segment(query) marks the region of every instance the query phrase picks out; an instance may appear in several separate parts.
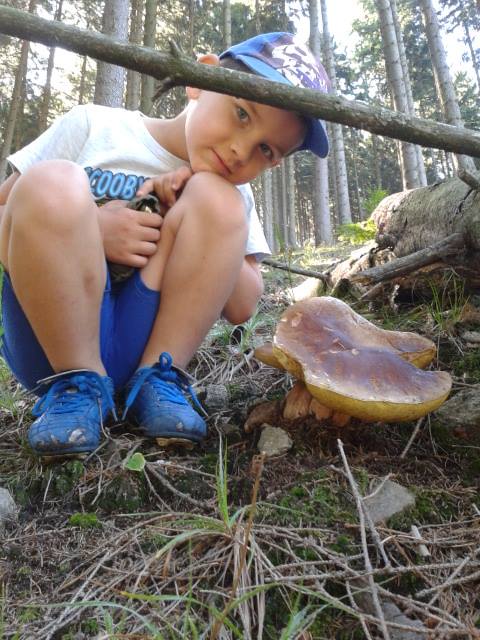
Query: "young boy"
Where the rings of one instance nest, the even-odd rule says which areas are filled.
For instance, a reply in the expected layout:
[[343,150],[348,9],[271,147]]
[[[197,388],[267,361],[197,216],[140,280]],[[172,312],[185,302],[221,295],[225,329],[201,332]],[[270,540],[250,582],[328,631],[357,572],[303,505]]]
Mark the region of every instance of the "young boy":
[[[256,214],[248,182],[295,151],[306,148],[325,158],[329,148],[323,123],[287,111],[204,90],[187,87],[188,107],[172,120],[146,118],[141,113],[92,105],[75,107],[36,140],[8,158],[15,171],[0,188],[0,260],[5,269],[2,294],[3,356],[16,377],[24,386],[41,396],[34,408],[35,419],[28,434],[32,450],[41,456],[74,454],[93,451],[99,444],[102,424],[114,409],[114,391],[125,391],[126,409],[144,434],[163,442],[168,439],[198,442],[206,436],[206,424],[185,396],[193,393],[183,370],[220,314],[236,325],[251,317],[264,288],[258,263],[269,251]],[[211,54],[200,57],[202,63],[240,68],[282,83],[328,91],[326,73],[307,48],[286,32],[260,35],[230,48],[219,57]],[[127,209],[125,200],[154,191],[168,210],[165,217]],[[105,260],[137,268],[125,283],[111,283]],[[94,198],[109,200],[99,208]]]

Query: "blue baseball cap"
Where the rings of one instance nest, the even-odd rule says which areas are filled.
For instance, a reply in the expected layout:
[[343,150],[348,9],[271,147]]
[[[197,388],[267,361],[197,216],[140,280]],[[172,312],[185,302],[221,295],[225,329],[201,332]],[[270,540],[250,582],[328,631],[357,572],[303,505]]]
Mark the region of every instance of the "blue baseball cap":
[[[274,32],[256,36],[231,47],[220,55],[220,59],[230,57],[241,62],[255,73],[268,79],[291,85],[315,90],[328,93],[331,85],[328,77],[324,68],[306,45],[300,41],[292,34],[285,32]],[[321,158],[327,157],[329,146],[325,123],[320,120],[303,115],[308,125],[308,130],[304,141],[299,150],[309,150]]]

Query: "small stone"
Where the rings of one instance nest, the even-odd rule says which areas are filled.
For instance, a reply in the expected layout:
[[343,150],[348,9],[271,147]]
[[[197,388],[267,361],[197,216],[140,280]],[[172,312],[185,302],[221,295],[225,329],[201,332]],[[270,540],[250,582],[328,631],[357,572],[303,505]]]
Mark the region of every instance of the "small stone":
[[265,453],[266,457],[274,457],[281,456],[292,448],[293,442],[287,433],[282,428],[273,427],[266,424],[262,431],[258,444],[259,451]]
[[448,400],[433,414],[435,419],[444,426],[453,430],[458,429],[465,430],[468,436],[480,436],[480,385],[473,385],[472,387],[462,390]]
[[367,508],[374,523],[384,521],[394,515],[415,504],[415,497],[406,488],[399,484],[389,480],[387,480],[379,491],[375,493],[375,489],[371,492],[376,494],[364,500],[364,504]]
[[212,412],[218,411],[227,408],[229,401],[229,394],[225,385],[217,384],[207,385],[205,392],[205,396],[203,400],[203,403],[207,411]]
[[461,334],[462,339],[467,342],[471,343],[480,344],[480,332],[476,331],[466,331]]
[[0,530],[8,523],[16,521],[17,517],[17,506],[12,496],[8,490],[0,487]]

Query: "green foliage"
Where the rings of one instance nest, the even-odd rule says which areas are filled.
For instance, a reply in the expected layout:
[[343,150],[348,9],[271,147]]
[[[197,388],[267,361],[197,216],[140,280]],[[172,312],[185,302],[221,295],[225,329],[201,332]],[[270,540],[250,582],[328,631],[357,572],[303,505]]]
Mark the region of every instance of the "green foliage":
[[100,521],[95,513],[75,513],[70,516],[69,520],[69,524],[83,529],[99,528],[102,526]]
[[388,191],[380,188],[376,188],[371,190],[368,194],[366,198],[363,202],[363,207],[367,214],[369,215],[375,210],[378,205],[383,199],[389,195]]
[[146,462],[144,457],[141,452],[136,452],[127,459],[124,465],[126,469],[136,472],[142,472],[145,466]]
[[452,271],[450,276],[445,283],[442,283],[441,289],[433,282],[429,283],[432,295],[432,301],[429,307],[430,313],[438,329],[449,334],[454,329],[455,325],[460,319],[465,306],[468,302],[468,297],[465,292],[465,282]]
[[339,235],[338,236],[339,241],[349,243],[354,245],[359,244],[363,244],[374,239],[376,231],[376,226],[373,220],[367,220],[362,222],[345,224],[339,226],[338,231]]

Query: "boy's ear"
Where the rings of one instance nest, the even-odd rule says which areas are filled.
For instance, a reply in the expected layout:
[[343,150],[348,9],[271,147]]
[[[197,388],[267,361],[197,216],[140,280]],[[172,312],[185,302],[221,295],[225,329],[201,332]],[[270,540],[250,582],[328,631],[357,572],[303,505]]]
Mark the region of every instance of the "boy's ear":
[[197,62],[204,64],[211,64],[209,65],[219,66],[220,62],[220,60],[218,56],[212,53],[207,53],[209,54],[203,54],[198,56],[197,58]]
[[[220,60],[218,56],[212,53],[204,54],[197,57],[197,62],[210,65],[219,66]],[[201,89],[186,86],[186,90],[187,98],[191,100],[197,99],[200,94]]]

